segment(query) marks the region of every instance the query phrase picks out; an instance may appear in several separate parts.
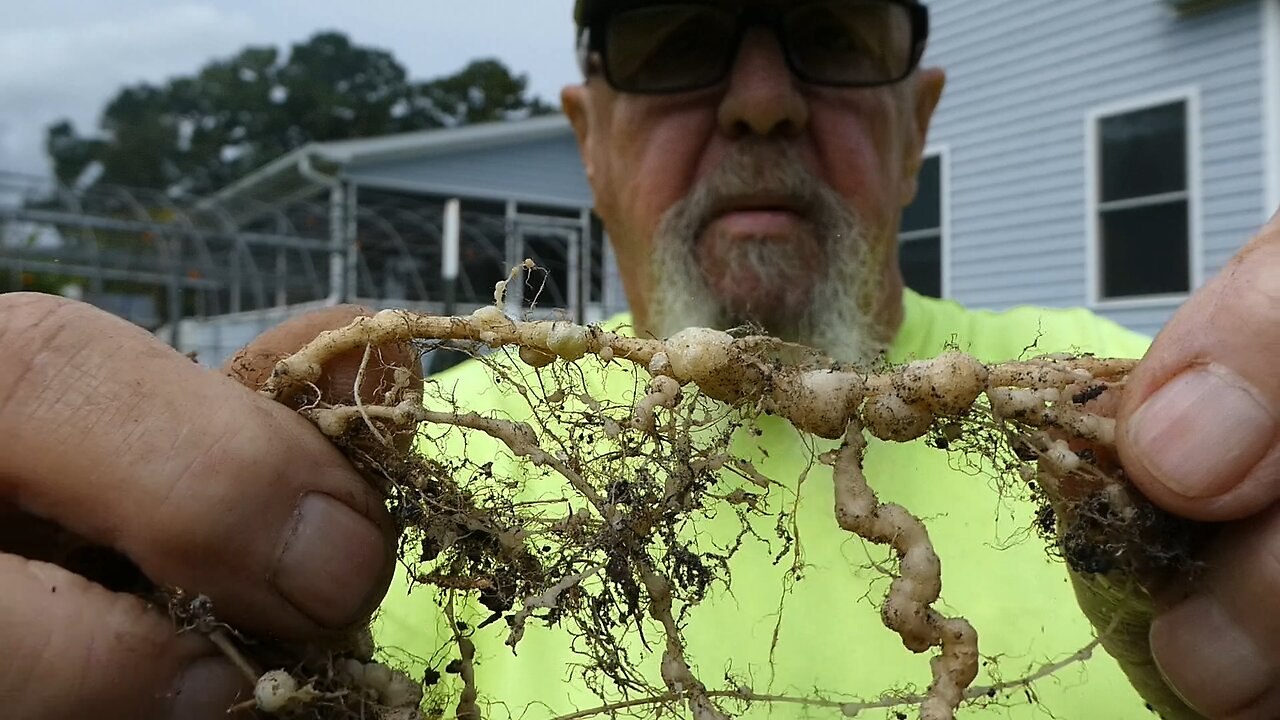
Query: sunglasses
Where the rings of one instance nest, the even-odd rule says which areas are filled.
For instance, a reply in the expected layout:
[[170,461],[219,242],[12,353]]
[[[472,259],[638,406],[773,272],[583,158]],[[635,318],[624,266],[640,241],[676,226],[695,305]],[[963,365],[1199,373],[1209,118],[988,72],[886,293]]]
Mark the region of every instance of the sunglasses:
[[920,62],[928,35],[929,15],[926,7],[910,0],[819,0],[781,5],[730,5],[702,2],[634,3],[598,15],[589,22],[581,39],[582,61],[595,59],[611,87],[626,93],[659,94],[687,92],[716,86],[730,74],[744,34],[755,25],[769,28],[778,40],[790,71],[804,82],[825,86],[866,87],[893,84],[906,78]]

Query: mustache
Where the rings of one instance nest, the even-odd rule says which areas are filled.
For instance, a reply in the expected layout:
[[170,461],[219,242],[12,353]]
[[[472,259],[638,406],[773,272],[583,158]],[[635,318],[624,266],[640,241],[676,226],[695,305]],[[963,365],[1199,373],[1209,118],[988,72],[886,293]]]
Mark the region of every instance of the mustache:
[[719,216],[730,210],[743,207],[780,208],[790,210],[819,225],[840,211],[832,203],[843,204],[834,198],[835,192],[808,169],[795,148],[775,141],[760,139],[738,142],[713,170],[696,184],[675,210],[678,217],[673,219],[696,237]]

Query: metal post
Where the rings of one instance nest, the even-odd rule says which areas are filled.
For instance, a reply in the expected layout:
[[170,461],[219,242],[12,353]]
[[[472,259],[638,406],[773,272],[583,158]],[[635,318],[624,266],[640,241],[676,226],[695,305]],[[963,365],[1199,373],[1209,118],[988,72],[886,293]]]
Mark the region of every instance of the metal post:
[[282,247],[277,248],[274,277],[275,291],[274,303],[276,307],[283,307],[287,305],[287,283],[288,275],[286,249]]
[[[506,209],[506,245],[505,250],[506,266],[502,272],[507,273],[524,261],[524,252],[522,235],[518,221],[518,204],[514,201],[508,201]],[[510,317],[517,318],[523,314],[523,298],[526,273],[521,269],[507,285],[505,311]]]
[[506,205],[505,224],[505,237],[504,260],[506,267],[503,272],[507,272],[522,261],[517,232],[517,222],[518,206],[515,201],[508,201]]
[[360,253],[358,233],[358,197],[357,186],[351,183],[345,183],[345,196],[344,209],[345,217],[343,241],[346,249],[346,284],[345,301],[354,302],[359,296],[359,271]]
[[459,199],[454,198],[446,202],[443,215],[442,250],[441,276],[444,287],[444,314],[455,315],[456,299],[460,260],[461,205]]
[[326,299],[326,305],[336,305],[343,302],[346,289],[345,235],[346,231],[344,189],[343,184],[335,183],[331,186],[329,201],[329,233],[330,237],[329,260],[329,293]]

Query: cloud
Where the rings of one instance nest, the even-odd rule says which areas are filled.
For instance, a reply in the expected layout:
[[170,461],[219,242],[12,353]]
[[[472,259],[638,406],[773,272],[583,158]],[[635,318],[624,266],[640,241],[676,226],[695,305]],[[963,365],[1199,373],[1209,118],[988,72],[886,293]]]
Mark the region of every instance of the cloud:
[[130,14],[106,20],[69,21],[64,17],[55,25],[0,29],[0,171],[42,174],[48,172],[43,150],[44,127],[58,118],[70,117],[83,132],[95,127],[101,107],[124,85],[144,81],[159,83],[176,74],[194,71],[213,57],[230,54],[262,32],[250,16],[242,12],[229,12],[208,4],[184,4],[164,7],[138,7]]

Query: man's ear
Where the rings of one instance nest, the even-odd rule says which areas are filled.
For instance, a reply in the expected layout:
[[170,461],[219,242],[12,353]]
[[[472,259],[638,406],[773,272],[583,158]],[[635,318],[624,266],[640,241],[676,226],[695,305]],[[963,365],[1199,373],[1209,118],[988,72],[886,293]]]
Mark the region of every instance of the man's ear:
[[561,105],[574,131],[581,157],[589,183],[594,184],[594,167],[593,154],[590,150],[590,133],[591,125],[589,96],[590,90],[585,83],[565,86],[561,92]]
[[945,72],[940,68],[925,68],[919,71],[913,91],[914,97],[915,127],[920,148],[924,147],[932,118],[941,98],[946,82]]
[[916,179],[923,162],[928,133],[932,118],[940,100],[946,83],[946,73],[940,68],[924,68],[918,72],[910,90],[912,104],[913,120],[912,135],[908,138],[902,187],[902,203],[904,207],[914,199],[917,187]]

